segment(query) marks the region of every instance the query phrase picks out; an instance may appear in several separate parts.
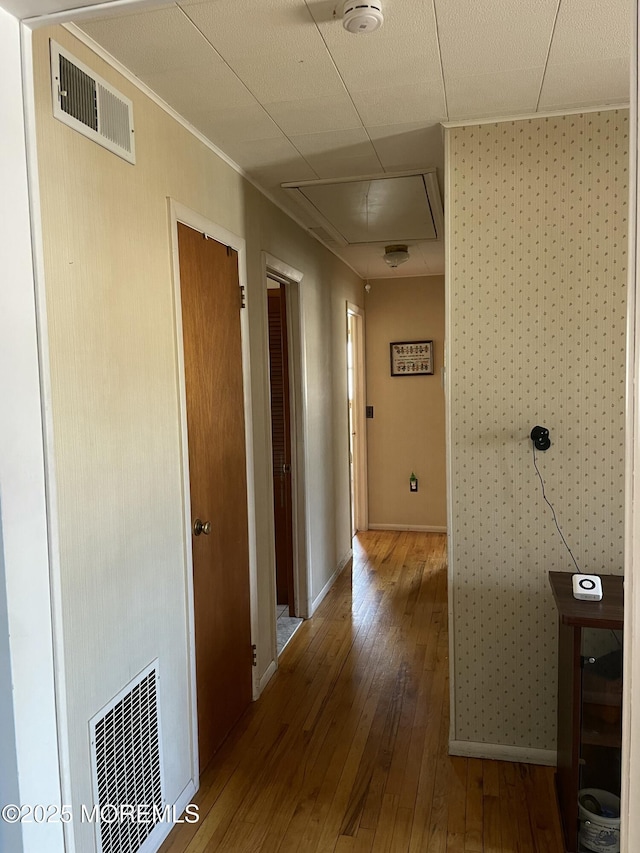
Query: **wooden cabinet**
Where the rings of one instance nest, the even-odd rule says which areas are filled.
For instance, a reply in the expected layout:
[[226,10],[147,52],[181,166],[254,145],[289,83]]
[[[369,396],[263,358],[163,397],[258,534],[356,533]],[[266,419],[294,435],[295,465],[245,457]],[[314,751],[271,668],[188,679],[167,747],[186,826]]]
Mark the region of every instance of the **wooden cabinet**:
[[582,849],[578,844],[578,791],[584,788],[596,788],[620,795],[622,681],[623,577],[602,575],[603,597],[600,602],[575,600],[572,591],[572,573],[550,572],[549,576],[559,615],[558,648],[558,711],[556,788],[567,853],[577,853]]

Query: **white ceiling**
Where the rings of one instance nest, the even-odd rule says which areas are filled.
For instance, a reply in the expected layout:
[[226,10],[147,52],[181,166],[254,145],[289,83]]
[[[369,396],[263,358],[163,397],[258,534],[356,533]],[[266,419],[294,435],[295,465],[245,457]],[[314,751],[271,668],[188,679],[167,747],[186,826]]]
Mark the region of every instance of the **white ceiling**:
[[[442,122],[628,103],[632,0],[383,0],[384,26],[374,34],[347,34],[340,21],[341,2],[332,0],[184,0],[151,8],[120,10],[113,16],[78,21],[79,26],[230,157],[284,206],[309,226],[318,224],[280,187],[280,183],[437,168],[441,187],[443,178]],[[444,268],[443,242],[412,242],[410,261],[392,273],[382,261],[382,247],[348,247],[336,250],[363,276],[440,274]]]

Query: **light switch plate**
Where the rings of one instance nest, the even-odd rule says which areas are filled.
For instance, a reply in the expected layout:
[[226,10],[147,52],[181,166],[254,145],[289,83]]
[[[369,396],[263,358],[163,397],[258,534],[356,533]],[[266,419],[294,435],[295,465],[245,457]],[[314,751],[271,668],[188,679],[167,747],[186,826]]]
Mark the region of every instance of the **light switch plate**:
[[573,590],[573,594],[576,599],[583,600],[588,600],[599,601],[603,598],[601,578],[596,575],[574,574],[572,578]]

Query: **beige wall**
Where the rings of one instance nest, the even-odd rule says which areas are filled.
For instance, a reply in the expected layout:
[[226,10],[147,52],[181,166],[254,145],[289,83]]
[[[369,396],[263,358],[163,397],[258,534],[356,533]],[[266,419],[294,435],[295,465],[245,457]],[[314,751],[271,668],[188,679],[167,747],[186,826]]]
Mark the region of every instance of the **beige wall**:
[[[307,388],[310,599],[315,599],[350,551],[347,480],[334,474],[348,464],[345,339],[334,340],[334,327],[343,321],[345,300],[362,303],[362,281],[191,134],[63,29],[36,32],[34,42],[38,145],[48,321],[62,613],[71,782],[76,815],[91,798],[87,727],[89,719],[157,655],[160,659],[161,699],[167,800],[173,802],[191,779],[190,754],[186,575],[177,366],[167,197],[173,199],[246,240],[254,442],[258,568],[258,677],[263,675],[271,662],[273,562],[267,368],[266,291],[262,277],[261,252],[266,251],[304,273],[301,294]],[[134,101],[137,163],[133,167],[52,118],[48,47],[50,35]],[[79,823],[74,826],[78,850],[93,850],[93,826]]]
[[538,423],[550,428],[552,447],[537,456],[547,495],[556,508],[559,524],[583,572],[622,573],[623,561],[625,327],[628,167],[628,112],[612,111],[448,130],[448,221],[450,329],[451,519],[451,587],[453,622],[454,741],[505,745],[530,750],[555,749],[556,655],[556,614],[548,582],[549,570],[576,570],[555,528],[532,464],[531,428]]
[[[442,276],[425,277],[371,280],[365,308],[367,404],[374,406],[374,418],[367,420],[369,506],[369,522],[371,526],[446,530],[445,409],[441,373],[444,355],[444,280]],[[390,377],[390,342],[410,340],[434,340],[434,376]],[[419,479],[418,493],[409,492],[409,478],[413,471]]]

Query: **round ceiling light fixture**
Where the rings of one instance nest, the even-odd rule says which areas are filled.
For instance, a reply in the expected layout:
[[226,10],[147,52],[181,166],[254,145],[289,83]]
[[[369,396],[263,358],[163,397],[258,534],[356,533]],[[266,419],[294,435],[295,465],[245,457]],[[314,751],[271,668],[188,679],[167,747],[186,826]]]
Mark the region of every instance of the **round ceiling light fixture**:
[[400,265],[408,261],[410,256],[407,245],[402,244],[398,245],[385,246],[384,260],[388,266],[395,269]]
[[346,0],[343,9],[343,26],[348,32],[355,33],[367,33],[372,32],[380,28],[384,20],[382,10],[381,3],[374,0]]

